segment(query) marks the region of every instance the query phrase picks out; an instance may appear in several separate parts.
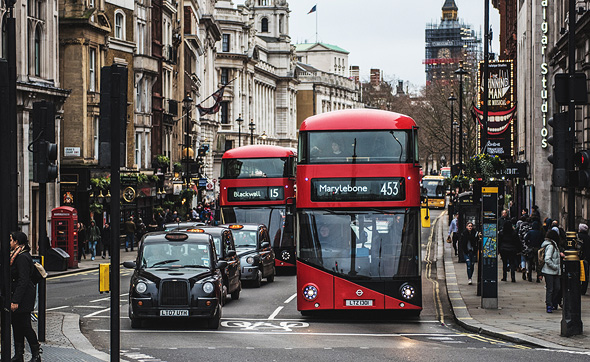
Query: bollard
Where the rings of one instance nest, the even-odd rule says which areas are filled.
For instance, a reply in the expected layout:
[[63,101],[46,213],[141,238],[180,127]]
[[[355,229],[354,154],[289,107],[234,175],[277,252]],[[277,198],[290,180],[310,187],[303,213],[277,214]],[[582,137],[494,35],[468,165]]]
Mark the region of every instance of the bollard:
[[561,325],[561,336],[570,337],[568,336],[578,335],[583,333],[583,326],[581,318],[581,304],[580,281],[580,261],[578,252],[575,248],[575,241],[577,237],[575,232],[567,232],[567,250],[564,251],[565,257],[562,266],[562,279],[563,305]]

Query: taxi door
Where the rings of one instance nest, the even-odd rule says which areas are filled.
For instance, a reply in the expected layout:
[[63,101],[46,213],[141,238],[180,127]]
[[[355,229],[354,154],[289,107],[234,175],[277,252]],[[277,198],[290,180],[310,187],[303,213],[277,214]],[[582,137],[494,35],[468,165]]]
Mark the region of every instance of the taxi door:
[[239,259],[236,254],[232,231],[227,230],[222,233],[222,244],[224,255],[224,259],[228,264],[226,268],[226,273],[228,280],[228,293],[231,293],[240,287],[240,264]]
[[274,254],[270,242],[270,238],[267,231],[266,227],[259,228],[258,236],[258,240],[260,260],[260,266],[262,271],[263,277],[273,274],[273,269],[275,261]]

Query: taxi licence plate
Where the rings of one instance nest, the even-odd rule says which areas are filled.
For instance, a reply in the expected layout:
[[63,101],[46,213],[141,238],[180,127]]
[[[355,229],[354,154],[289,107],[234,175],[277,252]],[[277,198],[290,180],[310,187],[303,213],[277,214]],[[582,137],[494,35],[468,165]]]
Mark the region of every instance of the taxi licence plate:
[[373,300],[345,300],[345,305],[348,306],[373,306]]
[[163,317],[188,317],[189,315],[189,311],[187,310],[161,310],[160,312],[160,316]]

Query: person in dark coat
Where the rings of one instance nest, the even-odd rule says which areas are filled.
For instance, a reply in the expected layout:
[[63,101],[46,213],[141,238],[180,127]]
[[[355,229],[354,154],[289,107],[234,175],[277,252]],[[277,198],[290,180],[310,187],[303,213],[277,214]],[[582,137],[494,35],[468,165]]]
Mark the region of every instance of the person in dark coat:
[[36,334],[31,325],[31,312],[33,311],[35,303],[35,286],[31,279],[34,266],[30,251],[26,234],[19,231],[11,232],[10,239],[10,246],[11,250],[10,261],[10,273],[12,281],[11,288],[11,320],[15,349],[15,355],[11,361],[23,361],[24,355],[24,339],[26,338],[30,346],[32,357],[31,362],[42,361],[40,356],[41,350],[40,345]]
[[580,247],[581,257],[580,259],[584,261],[585,272],[586,276],[586,281],[581,282],[581,294],[585,295],[587,291],[589,282],[588,283],[588,278],[590,274],[588,269],[590,262],[590,236],[588,233],[588,225],[580,222],[579,227],[578,238],[580,242]]
[[111,231],[110,224],[106,222],[102,230],[101,239],[103,245],[102,254],[102,258],[105,259],[108,250],[109,259],[111,256]]
[[465,229],[462,233],[459,242],[459,250],[464,256],[467,267],[468,283],[472,285],[472,277],[474,269],[474,263],[476,262],[476,258],[479,246],[479,235],[474,226],[472,222],[468,222]]
[[79,222],[78,225],[78,261],[80,261],[83,256],[85,260],[86,258],[86,229],[83,223]]
[[536,282],[540,283],[542,275],[539,266],[538,255],[538,251],[540,248],[543,241],[543,234],[539,227],[541,227],[539,221],[534,220],[532,224],[532,228],[526,234],[523,241],[524,253],[526,259],[527,267],[526,266],[527,274],[527,278],[529,282],[532,282],[532,269],[536,270],[537,273]]
[[519,263],[518,253],[520,253],[522,249],[520,239],[518,235],[513,228],[511,223],[505,223],[503,229],[498,235],[498,247],[503,263],[503,276],[502,281],[507,281],[507,272],[509,268],[510,271],[512,282],[516,282],[515,275],[516,269]]

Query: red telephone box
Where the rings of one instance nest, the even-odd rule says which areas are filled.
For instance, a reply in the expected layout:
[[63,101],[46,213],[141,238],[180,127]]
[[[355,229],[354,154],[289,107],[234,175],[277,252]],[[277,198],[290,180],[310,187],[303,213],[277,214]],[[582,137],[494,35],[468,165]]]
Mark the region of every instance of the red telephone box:
[[51,244],[53,248],[60,248],[69,254],[68,267],[71,268],[76,268],[78,265],[78,237],[77,222],[78,224],[77,209],[70,207],[65,206],[52,209],[51,229]]

